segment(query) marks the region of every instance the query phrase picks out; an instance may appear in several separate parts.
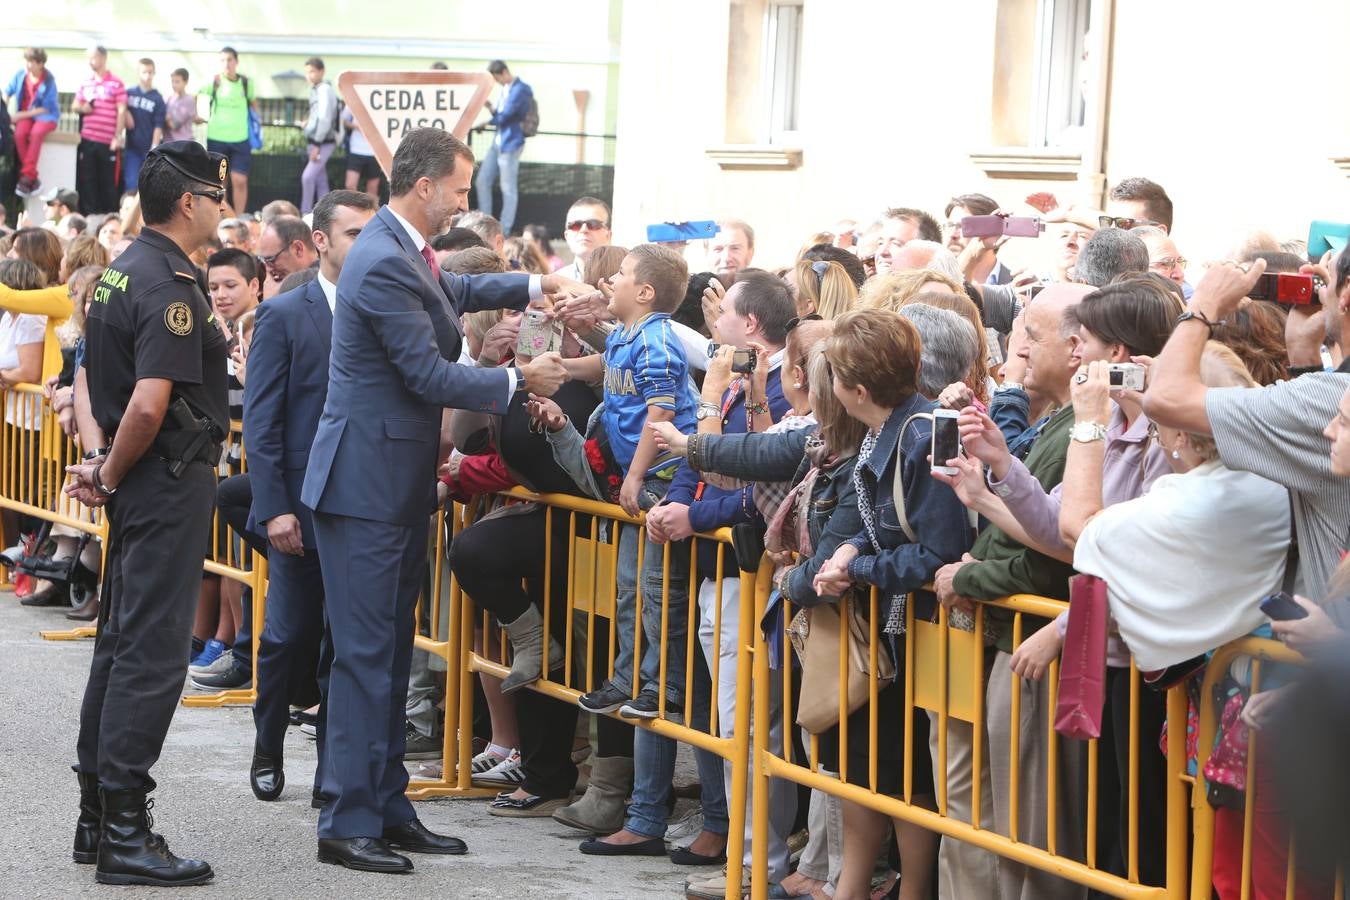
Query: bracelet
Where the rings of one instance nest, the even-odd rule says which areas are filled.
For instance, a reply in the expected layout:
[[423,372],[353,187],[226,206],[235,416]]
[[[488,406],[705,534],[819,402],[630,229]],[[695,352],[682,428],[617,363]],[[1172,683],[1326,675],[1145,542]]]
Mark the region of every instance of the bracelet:
[[701,448],[702,440],[705,436],[703,433],[696,433],[689,435],[686,450],[686,463],[693,469],[697,471],[702,471],[701,458]]
[[110,447],[101,447],[85,452],[82,456],[82,461],[87,462],[99,456],[106,456],[110,451]]
[[752,415],[764,415],[769,413],[769,409],[766,403],[760,402],[752,403],[747,401],[745,409]]
[[1176,323],[1178,326],[1184,322],[1191,320],[1199,321],[1208,328],[1210,336],[1212,337],[1214,330],[1218,327],[1226,324],[1226,320],[1211,321],[1204,313],[1196,309],[1192,308],[1184,312],[1177,318]]

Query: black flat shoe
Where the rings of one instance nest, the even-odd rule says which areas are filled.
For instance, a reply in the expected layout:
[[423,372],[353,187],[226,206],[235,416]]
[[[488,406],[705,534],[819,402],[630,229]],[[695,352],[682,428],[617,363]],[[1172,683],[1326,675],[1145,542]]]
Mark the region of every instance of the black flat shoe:
[[670,851],[669,855],[671,862],[677,865],[696,866],[708,866],[721,865],[727,862],[725,854],[707,856],[695,853],[686,848],[675,848]]
[[308,724],[313,726],[317,726],[318,720],[317,714],[309,713],[303,710],[295,710],[290,713],[289,720],[291,726],[298,726]]
[[381,838],[394,848],[410,852],[447,855],[460,855],[467,852],[467,845],[460,839],[436,834],[427,829],[416,817],[403,825],[386,828]]
[[332,800],[328,796],[324,795],[316,785],[312,791],[311,806],[312,809],[321,810]]
[[659,838],[653,838],[639,843],[623,844],[607,843],[598,838],[594,838],[582,842],[579,847],[581,853],[589,855],[614,856],[665,856],[667,852],[664,841]]
[[263,801],[274,801],[281,795],[285,782],[282,758],[269,756],[260,752],[255,747],[250,770],[250,786],[256,798]]
[[410,874],[414,868],[410,859],[392,851],[383,839],[360,837],[345,839],[318,839],[317,858],[319,862],[343,866],[353,870],[393,874]]
[[20,604],[25,607],[36,608],[41,608],[63,606],[68,607],[70,601],[69,584],[65,582],[52,582],[47,587],[20,600]]

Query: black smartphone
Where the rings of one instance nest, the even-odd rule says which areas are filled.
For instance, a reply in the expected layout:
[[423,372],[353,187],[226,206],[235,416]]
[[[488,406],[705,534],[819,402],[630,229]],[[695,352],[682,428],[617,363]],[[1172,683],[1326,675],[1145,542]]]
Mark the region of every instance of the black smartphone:
[[757,360],[757,352],[751,349],[733,351],[731,370],[734,373],[746,375],[750,374],[756,366]]
[[1279,591],[1269,595],[1260,602],[1260,610],[1273,621],[1285,621],[1305,618],[1309,615],[1306,610],[1295,601],[1291,595],[1283,591]]
[[933,471],[953,475],[957,473],[957,469],[947,465],[948,461],[961,455],[962,451],[958,420],[960,414],[959,410],[937,409],[933,413],[933,423],[931,452],[931,467]]

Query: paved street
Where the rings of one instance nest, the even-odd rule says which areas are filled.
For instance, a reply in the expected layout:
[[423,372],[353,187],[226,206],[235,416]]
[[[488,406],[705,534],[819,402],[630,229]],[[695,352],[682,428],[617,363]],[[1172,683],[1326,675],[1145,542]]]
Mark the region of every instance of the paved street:
[[[683,895],[682,882],[689,872],[663,859],[607,859],[581,856],[575,848],[582,836],[549,819],[516,820],[487,816],[485,802],[445,800],[417,804],[418,815],[431,829],[464,837],[471,848],[468,856],[453,858],[414,855],[416,873],[407,877],[354,873],[315,862],[315,812],[308,807],[315,745],[293,728],[287,738],[287,789],[280,802],[260,803],[251,796],[246,778],[252,743],[251,715],[247,709],[179,709],[154,775],[161,785],[155,795],[155,823],[177,853],[205,858],[215,867],[216,880],[199,892],[234,898],[434,897],[439,898],[627,898]],[[0,898],[62,898],[82,896],[196,896],[198,889],[123,889],[95,885],[91,866],[75,865],[69,853],[79,794],[72,771],[79,704],[93,642],[47,642],[38,637],[39,628],[64,628],[68,623],[59,610],[22,608],[8,592],[0,594],[0,763],[5,789],[0,794],[5,851],[0,857]]]

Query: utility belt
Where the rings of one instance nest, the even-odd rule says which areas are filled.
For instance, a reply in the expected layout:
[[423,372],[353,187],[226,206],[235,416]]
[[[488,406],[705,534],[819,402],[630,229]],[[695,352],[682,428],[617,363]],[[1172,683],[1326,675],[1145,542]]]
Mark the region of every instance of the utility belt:
[[221,445],[225,435],[210,418],[196,416],[191,408],[181,397],[177,397],[170,404],[160,431],[152,441],[151,451],[166,460],[170,475],[176,479],[181,477],[183,472],[190,463],[201,462],[211,466],[218,464],[222,451]]

